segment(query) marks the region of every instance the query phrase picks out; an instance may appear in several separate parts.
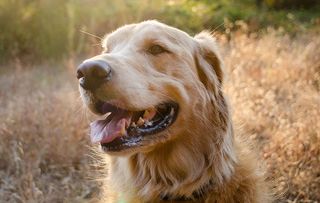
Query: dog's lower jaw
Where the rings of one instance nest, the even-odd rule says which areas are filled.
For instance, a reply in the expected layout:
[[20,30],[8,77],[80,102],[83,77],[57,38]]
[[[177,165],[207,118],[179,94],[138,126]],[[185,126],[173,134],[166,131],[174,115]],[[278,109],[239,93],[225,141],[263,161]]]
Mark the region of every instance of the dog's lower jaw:
[[[226,142],[228,140],[233,140],[232,130],[230,126],[229,132],[222,136],[232,136],[228,138],[225,137],[224,142],[216,143],[212,140],[201,140],[198,142],[186,142],[186,139],[194,139],[193,135],[184,134],[183,138],[165,144],[153,151],[145,154],[141,153],[128,157],[113,157],[111,164],[111,177],[113,180],[111,185],[115,184],[122,194],[127,200],[127,202],[134,202],[133,199],[138,199],[142,202],[159,202],[162,195],[168,195],[173,198],[182,196],[189,197],[203,186],[208,184],[209,180],[213,180],[214,184],[218,186],[228,181],[233,174],[234,166],[236,163],[232,141]],[[211,136],[212,139],[216,139],[218,135],[216,134]],[[210,194],[203,194],[206,196]]]
[[[224,147],[220,151],[220,155],[216,156],[219,152],[215,150],[214,156],[215,162],[210,164],[210,160],[206,154],[196,155],[197,159],[190,159],[189,163],[184,161],[173,163],[167,155],[171,153],[176,153],[178,148],[187,150],[185,156],[174,154],[178,157],[188,157],[188,153],[196,153],[182,144],[172,147],[171,151],[167,149],[161,149],[153,154],[139,154],[129,157],[113,157],[111,163],[111,184],[108,183],[121,197],[126,202],[134,203],[157,202],[166,202],[161,200],[161,197],[164,193],[169,194],[171,198],[191,195],[196,190],[197,190],[211,179],[214,181],[211,190],[204,194],[203,199],[199,199],[186,202],[218,202],[223,203],[236,202],[263,203],[272,202],[268,186],[265,181],[264,175],[260,168],[256,165],[258,161],[253,153],[247,150],[247,143],[240,139],[225,139],[233,141],[230,143],[223,143]],[[159,155],[163,152],[163,156]],[[189,165],[189,167],[184,166]]]

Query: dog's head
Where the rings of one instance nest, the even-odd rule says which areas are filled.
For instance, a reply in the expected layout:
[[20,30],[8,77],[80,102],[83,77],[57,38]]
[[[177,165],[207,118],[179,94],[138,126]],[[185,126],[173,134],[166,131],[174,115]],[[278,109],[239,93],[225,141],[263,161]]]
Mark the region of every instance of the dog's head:
[[184,32],[156,21],[146,21],[141,23],[123,26],[105,37],[103,44],[104,51],[99,55],[86,60],[78,67],[77,76],[79,80],[81,97],[91,111],[101,115],[108,114],[107,119],[91,122],[91,141],[100,143],[104,151],[111,154],[125,154],[135,152],[152,150],[159,146],[175,140],[192,139],[196,142],[201,142],[201,135],[214,127],[217,131],[215,141],[219,140],[220,131],[226,131],[228,115],[224,99],[220,89],[223,78],[223,73],[214,38],[209,33],[203,32],[193,37]]

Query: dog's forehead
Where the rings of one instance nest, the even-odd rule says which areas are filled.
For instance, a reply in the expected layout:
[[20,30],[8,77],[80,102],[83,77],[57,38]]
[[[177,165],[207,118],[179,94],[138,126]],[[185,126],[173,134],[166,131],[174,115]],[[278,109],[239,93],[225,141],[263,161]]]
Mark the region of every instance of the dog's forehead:
[[114,31],[110,33],[105,36],[102,42],[102,46],[105,48],[106,48],[112,44],[116,44],[124,41],[130,37],[135,26],[135,24],[129,24],[131,25],[126,25],[121,27]]
[[159,40],[174,41],[176,42],[184,40],[184,41],[193,39],[188,34],[183,31],[178,29],[156,21],[146,21],[141,23],[135,24],[126,25],[119,28],[105,37],[105,39],[103,43],[103,47],[112,46],[122,43],[126,43],[132,39],[155,40]]

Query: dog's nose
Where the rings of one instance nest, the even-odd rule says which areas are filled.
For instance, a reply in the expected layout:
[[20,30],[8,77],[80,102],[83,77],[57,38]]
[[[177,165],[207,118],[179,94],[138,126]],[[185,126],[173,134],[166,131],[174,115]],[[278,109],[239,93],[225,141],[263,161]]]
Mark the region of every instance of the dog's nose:
[[104,83],[111,79],[111,68],[107,62],[100,60],[90,60],[92,61],[87,61],[80,64],[77,70],[77,77],[79,80],[80,86],[87,90],[94,91]]

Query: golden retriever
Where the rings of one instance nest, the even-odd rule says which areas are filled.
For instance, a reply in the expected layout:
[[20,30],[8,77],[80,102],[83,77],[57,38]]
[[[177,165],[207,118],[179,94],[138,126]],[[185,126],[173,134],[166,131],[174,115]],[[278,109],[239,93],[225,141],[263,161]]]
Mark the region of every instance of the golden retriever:
[[90,141],[100,144],[103,153],[110,155],[109,173],[109,179],[106,183],[107,190],[112,192],[104,195],[107,202],[124,202],[129,203],[152,202],[201,202],[212,203],[253,202],[262,203],[271,201],[264,175],[258,166],[258,161],[245,143],[235,135],[227,102],[222,91],[223,75],[223,68],[215,40],[209,32],[202,32],[193,37],[182,31],[156,21],[147,21],[136,24],[126,25],[107,35],[103,41],[104,50],[101,54],[86,60],[77,68],[77,75],[80,85],[80,91],[83,101],[92,112],[102,115],[107,115],[105,119],[94,121],[91,125]]

